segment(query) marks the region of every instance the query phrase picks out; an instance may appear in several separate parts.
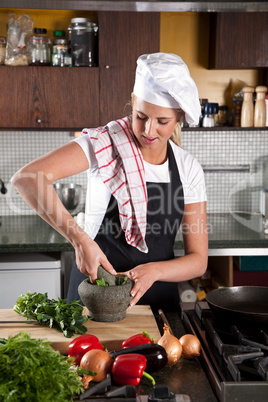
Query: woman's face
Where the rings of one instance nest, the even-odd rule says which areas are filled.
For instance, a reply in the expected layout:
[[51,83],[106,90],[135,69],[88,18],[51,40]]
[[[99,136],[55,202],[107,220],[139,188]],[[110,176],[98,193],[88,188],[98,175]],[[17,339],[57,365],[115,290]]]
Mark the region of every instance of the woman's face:
[[[160,159],[164,157],[166,159],[167,142],[171,136],[179,117],[176,109],[158,106],[147,102],[137,97],[135,97],[133,101],[133,110],[132,123],[133,131],[138,142],[142,153],[144,157],[147,156],[147,159],[153,159],[157,160],[159,158],[159,162],[155,163],[163,163]],[[154,157],[151,154],[153,153]]]

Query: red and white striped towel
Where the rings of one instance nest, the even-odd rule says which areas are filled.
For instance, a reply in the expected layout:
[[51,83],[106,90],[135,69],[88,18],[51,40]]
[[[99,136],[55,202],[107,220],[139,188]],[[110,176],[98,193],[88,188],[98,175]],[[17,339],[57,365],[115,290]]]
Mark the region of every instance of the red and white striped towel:
[[118,203],[119,214],[121,226],[124,232],[127,243],[135,247],[146,254],[148,250],[145,240],[146,229],[147,201],[147,194],[143,159],[140,150],[137,145],[129,120],[126,116],[125,118],[111,122],[106,126],[95,129],[84,129],[81,135],[88,135],[94,150],[98,163],[99,172],[103,181],[111,193],[116,199]]

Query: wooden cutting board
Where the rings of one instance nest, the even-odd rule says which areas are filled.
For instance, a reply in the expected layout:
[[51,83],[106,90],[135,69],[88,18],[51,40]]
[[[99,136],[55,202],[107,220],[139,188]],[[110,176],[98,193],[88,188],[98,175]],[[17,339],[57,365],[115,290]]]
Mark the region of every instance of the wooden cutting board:
[[[91,320],[88,321],[84,324],[87,328],[87,333],[92,334],[98,337],[102,345],[110,351],[121,349],[121,345],[123,340],[129,337],[145,330],[157,341],[161,336],[156,322],[150,307],[142,305],[140,306],[134,306],[130,309],[127,310],[126,318],[120,321],[108,323],[106,322],[98,322]],[[77,334],[71,338],[67,338],[60,332],[53,328],[50,328],[39,324],[13,323],[0,323],[0,338],[8,338],[9,336],[13,336],[21,332],[26,331],[33,338],[46,338],[51,344],[53,348],[63,354],[68,355],[68,346],[72,339],[78,336]],[[11,309],[0,309],[0,321],[26,321],[25,317],[20,316]],[[87,308],[84,309],[84,314],[87,314]]]

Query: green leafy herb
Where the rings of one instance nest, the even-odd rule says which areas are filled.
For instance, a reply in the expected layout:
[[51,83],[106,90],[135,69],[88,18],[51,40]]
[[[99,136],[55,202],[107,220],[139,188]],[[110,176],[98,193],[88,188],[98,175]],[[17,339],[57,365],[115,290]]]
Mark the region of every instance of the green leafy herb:
[[43,339],[33,339],[25,332],[6,339],[0,339],[0,400],[11,402],[25,402],[36,401],[49,402],[47,401],[60,402],[73,401],[73,396],[83,393],[83,386],[80,378],[74,365],[69,363],[67,357],[62,355],[51,347],[49,342]]
[[30,320],[32,319],[37,320],[39,324],[43,324],[55,328],[63,333],[65,337],[72,337],[74,333],[83,334],[88,330],[83,324],[89,319],[83,315],[83,306],[79,304],[79,301],[75,301],[68,303],[66,299],[58,298],[58,301],[48,298],[47,293],[33,293],[27,292],[26,294],[19,297],[16,304],[13,309],[20,315],[25,317]]
[[126,284],[128,278],[129,277],[125,276],[123,278],[121,283],[121,278],[119,273],[118,280],[118,285],[122,285]]
[[108,282],[105,281],[104,278],[98,278],[100,279],[96,279],[96,285],[99,286],[109,286]]
[[[95,284],[98,286],[109,286],[109,283],[104,280],[106,279],[102,278],[97,278]],[[117,285],[122,285],[126,284],[126,283],[128,279],[128,278],[129,277],[125,276],[121,279],[120,273],[118,276],[118,280],[116,284]],[[92,283],[90,278],[88,278],[88,282],[91,283]]]

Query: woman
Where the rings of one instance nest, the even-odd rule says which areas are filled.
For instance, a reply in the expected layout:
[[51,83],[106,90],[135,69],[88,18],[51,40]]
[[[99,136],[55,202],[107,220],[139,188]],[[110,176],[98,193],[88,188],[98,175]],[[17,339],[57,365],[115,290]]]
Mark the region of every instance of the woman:
[[[185,64],[180,57],[173,54],[157,53],[140,56],[137,62],[136,76],[132,99],[132,116],[108,123],[105,127],[83,130],[81,137],[28,164],[13,176],[12,182],[26,201],[45,220],[68,240],[75,248],[76,264],[72,270],[67,300],[80,299],[77,290],[80,281],[89,276],[93,282],[97,276],[97,269],[100,264],[111,273],[123,272],[134,280],[131,306],[137,303],[149,304],[153,307],[172,308],[178,303],[178,283],[201,275],[206,271],[208,242],[206,226],[206,196],[203,171],[196,159],[179,147],[180,121],[184,118],[191,125],[198,124],[200,109],[197,89]],[[88,183],[85,214],[85,221],[78,225],[61,203],[53,187],[53,182],[81,172],[88,170]],[[181,224],[183,234],[185,255],[174,259],[173,249],[175,236]]]

